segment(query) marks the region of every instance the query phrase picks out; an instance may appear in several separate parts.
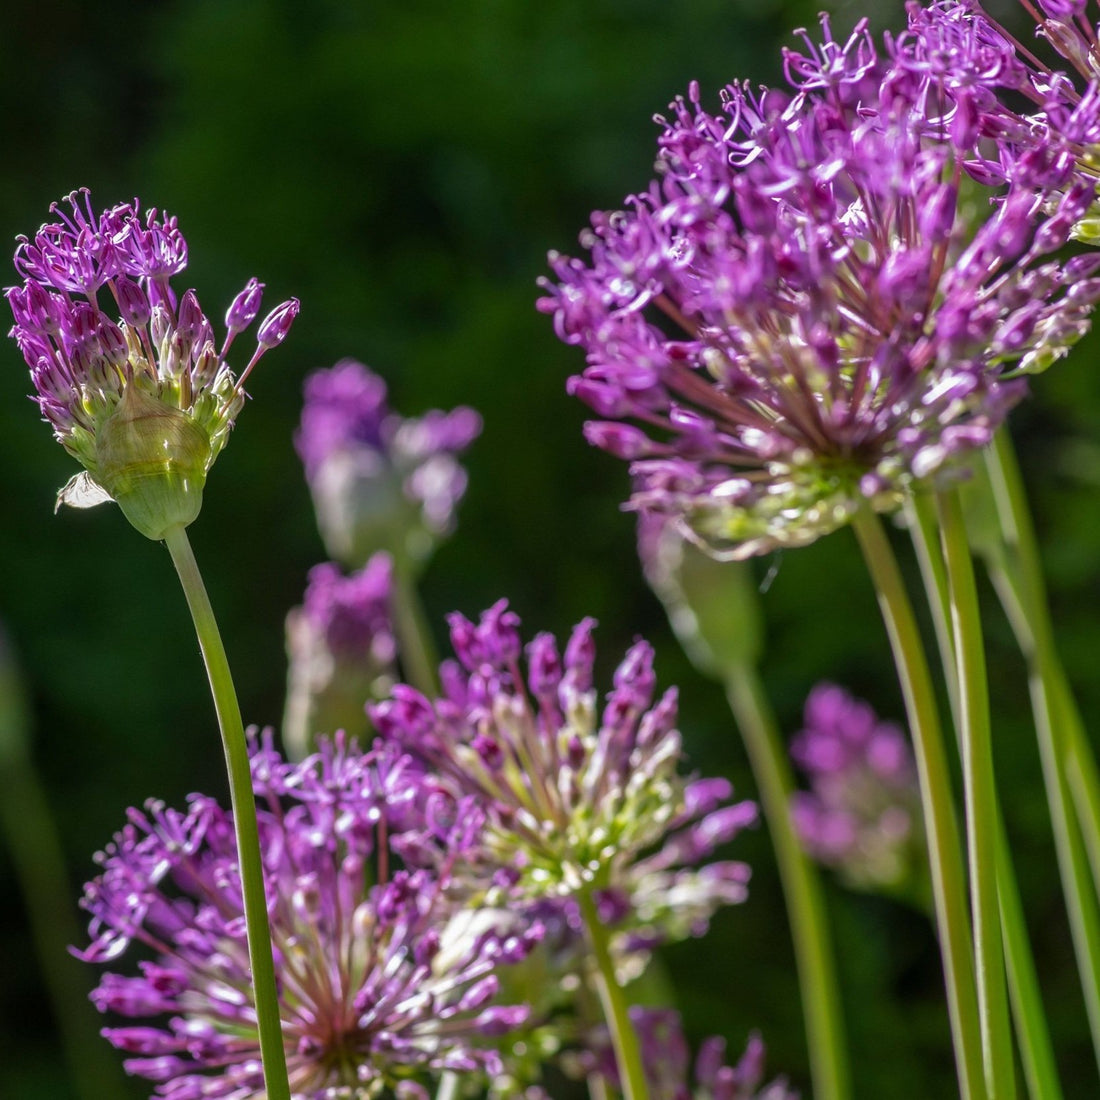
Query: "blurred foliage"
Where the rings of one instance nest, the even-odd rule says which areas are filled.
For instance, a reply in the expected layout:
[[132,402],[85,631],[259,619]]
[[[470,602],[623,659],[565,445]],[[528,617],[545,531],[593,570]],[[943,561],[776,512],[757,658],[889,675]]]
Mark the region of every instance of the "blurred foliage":
[[[190,280],[215,318],[251,274],[268,283],[268,304],[295,293],[304,306],[291,338],[258,370],[231,446],[216,466],[192,537],[231,654],[246,720],[272,724],[283,712],[283,618],[322,551],[292,440],[304,375],[347,354],[387,376],[394,407],[408,414],[467,402],[482,411],[487,428],[469,456],[471,484],[457,537],[434,558],[423,595],[435,623],[455,607],[471,615],[506,594],[531,628],[564,631],[586,613],[598,617],[601,658],[609,668],[637,633],[657,643],[662,682],[682,685],[684,737],[701,771],[725,771],[746,794],[753,783],[719,690],[691,671],[637,567],[624,466],[580,441],[584,410],[564,395],[563,380],[581,364],[532,307],[547,248],[572,249],[591,208],[610,207],[647,182],[655,153],[653,116],[694,77],[711,93],[733,77],[775,81],[788,32],[816,18],[812,0],[495,0],[293,4],[285,0],[117,0],[111,5],[13,0],[0,46],[5,171],[0,178],[0,238],[36,229],[53,198],[86,184],[100,207],[135,195],[178,214],[191,248]],[[71,871],[74,902],[97,850],[122,823],[124,807],[154,795],[179,803],[189,790],[224,791],[218,736],[185,606],[164,548],[139,538],[111,508],[52,516],[53,495],[74,470],[28,401],[24,364],[10,345],[0,375],[0,452],[5,520],[0,529],[0,610],[23,654],[38,732],[34,749]],[[934,936],[923,919],[883,902],[830,889],[859,1097],[951,1096],[953,1079]],[[1100,712],[1094,662],[1100,546],[1100,402],[1091,367],[1095,340],[1041,380],[1014,422],[1043,540],[1064,650],[1087,715]],[[847,531],[809,548],[755,564],[769,622],[764,676],[786,730],[797,729],[802,699],[825,676],[867,697],[885,717],[902,711],[874,601]],[[792,957],[766,836],[759,832],[737,847],[756,867],[751,901],[719,918],[708,938],[669,951],[667,962],[693,1037],[719,1031],[739,1050],[750,1027],[764,1031],[771,1067],[805,1086],[806,1066]],[[1058,889],[1019,659],[991,597],[989,645],[1006,810],[1068,1090],[1088,1078],[1090,1053]],[[27,1100],[73,1098],[7,852],[0,852],[0,1052],[5,1094]],[[899,25],[900,2],[875,5],[876,23]],[[841,34],[863,13],[844,2],[833,18]]]

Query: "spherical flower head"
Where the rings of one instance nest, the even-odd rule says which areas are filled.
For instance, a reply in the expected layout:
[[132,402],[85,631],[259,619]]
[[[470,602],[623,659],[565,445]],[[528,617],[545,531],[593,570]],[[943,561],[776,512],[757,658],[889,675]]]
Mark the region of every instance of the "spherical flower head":
[[[709,1038],[700,1045],[693,1066],[680,1015],[675,1010],[631,1006],[630,1017],[638,1038],[651,1100],[798,1100],[798,1094],[781,1078],[763,1086],[765,1047],[758,1033],[750,1035],[745,1051],[735,1067],[725,1064],[726,1041],[717,1037]],[[616,1089],[621,1088],[615,1056],[605,1027],[591,1035],[589,1048],[573,1059],[573,1065],[587,1077],[596,1073]]]
[[299,308],[296,299],[282,304],[262,325],[260,342],[239,378],[230,370],[226,357],[234,337],[251,323],[257,314],[263,285],[252,279],[231,306],[227,318],[228,334],[220,347],[192,289],[178,296],[169,281],[187,268],[187,246],[175,218],[150,210],[142,217],[137,200],[96,215],[86,190],[67,196],[68,209],[57,203],[51,209],[58,220],[43,225],[32,239],[20,237],[14,264],[24,283],[5,291],[16,322],[11,331],[30,369],[39,407],[60,442],[85,468],[62,489],[58,502],[83,508],[114,499],[137,530],[156,540],[172,527],[189,525],[199,513],[207,473],[225,443],[245,399],[244,381],[263,353],[284,337]]
[[346,576],[337,564],[325,563],[310,569],[303,605],[287,615],[288,692],[282,737],[294,756],[300,758],[311,751],[315,736],[342,729],[351,737],[364,736],[369,728],[364,707],[368,700],[382,698],[394,684],[397,647],[391,613],[393,576],[390,556],[379,551],[361,570]]
[[602,709],[593,682],[593,619],[577,625],[561,655],[554,637],[541,633],[527,647],[524,674],[518,619],[501,600],[474,623],[457,614],[451,616],[451,638],[458,660],[440,668],[445,696],[433,702],[408,687],[398,686],[391,699],[370,709],[381,737],[397,740],[447,782],[485,808],[487,820],[477,866],[467,860],[468,888],[495,904],[520,905],[540,898],[593,896],[604,924],[617,929],[620,952],[640,951],[662,940],[702,934],[715,908],[744,899],[749,870],[740,862],[722,861],[696,866],[757,817],[755,803],[730,803],[731,786],[725,779],[693,779],[680,775],[682,748],[676,721],[675,689],[656,699],[652,649],[638,641],[618,666]]
[[457,508],[468,482],[457,457],[481,432],[481,418],[472,408],[460,407],[446,413],[435,409],[418,418],[404,418],[388,409],[386,383],[361,363],[346,359],[330,369],[315,372],[306,380],[304,404],[296,444],[306,471],[322,536],[331,555],[349,565],[359,565],[380,548],[413,565],[424,561],[438,541],[453,530]]
[[820,862],[837,870],[848,884],[855,888],[923,898],[927,887],[917,774],[912,750],[900,727],[878,719],[871,707],[834,684],[820,684],[811,693],[805,706],[804,727],[791,743],[791,756],[808,777],[811,790],[795,794],[792,804],[793,822],[807,852]]
[[1092,193],[1072,185],[1051,212],[1031,185],[1009,180],[997,194],[992,216],[976,227],[965,212],[964,157],[953,144],[948,121],[928,112],[946,75],[874,59],[870,41],[860,33],[842,46],[827,36],[819,54],[787,52],[791,91],[727,87],[717,113],[704,108],[697,86],[674,104],[659,141],[659,179],[615,214],[596,213],[582,238],[586,260],[551,254],[554,277],[540,303],[562,339],[585,349],[588,366],[568,387],[601,418],[586,425],[588,441],[630,462],[635,484],[631,508],[662,513],[716,556],[742,557],[811,541],[849,521],[861,509],[893,510],[914,486],[957,476],[969,453],[986,444],[1024,388],[1010,376],[1039,369],[1061,355],[1085,330],[1100,284],[1058,253]]
[[[448,942],[447,928],[454,915],[445,877],[419,869],[370,873],[378,834],[404,835],[416,829],[399,810],[417,777],[384,753],[358,753],[337,740],[300,765],[287,764],[267,745],[253,747],[253,770],[290,1089],[300,1100],[359,1100],[396,1088],[400,1097],[426,1097],[421,1078],[448,1070],[492,1074],[500,1067],[491,1040],[525,1021],[525,1007],[496,1004],[497,967],[522,959],[538,936],[538,929],[500,933],[490,924],[460,943]],[[152,953],[135,974],[106,973],[91,997],[98,1008],[134,1021],[104,1030],[105,1038],[128,1055],[126,1071],[155,1082],[154,1096],[246,1099],[264,1095],[233,827],[230,813],[208,798],[194,794],[183,812],[152,802],[129,814],[129,823],[98,858],[103,871],[86,889],[82,905],[91,913],[92,945],[78,956],[94,963],[116,962],[134,941]]]

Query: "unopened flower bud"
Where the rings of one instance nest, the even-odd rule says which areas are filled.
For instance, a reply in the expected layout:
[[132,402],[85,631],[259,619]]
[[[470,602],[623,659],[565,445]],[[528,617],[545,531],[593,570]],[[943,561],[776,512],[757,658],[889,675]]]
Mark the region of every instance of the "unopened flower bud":
[[265,319],[260,326],[257,337],[260,346],[269,349],[278,346],[286,337],[294,320],[299,312],[300,304],[298,299],[292,298],[276,307]]
[[259,311],[264,284],[252,277],[227,310],[225,321],[228,335],[231,338],[248,327],[253,322]]

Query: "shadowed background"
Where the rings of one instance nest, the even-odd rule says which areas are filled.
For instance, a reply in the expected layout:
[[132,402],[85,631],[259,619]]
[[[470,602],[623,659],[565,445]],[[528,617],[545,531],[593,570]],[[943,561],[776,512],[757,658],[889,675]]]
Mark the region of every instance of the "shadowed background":
[[[393,407],[406,414],[470,403],[484,415],[485,433],[467,455],[471,482],[456,537],[435,556],[422,590],[441,643],[443,614],[457,608],[471,616],[506,594],[532,634],[595,615],[605,672],[639,633],[656,643],[661,684],[681,684],[684,739],[699,771],[728,773],[744,795],[753,784],[720,691],[689,668],[637,568],[625,465],[583,444],[584,409],[563,392],[582,355],[560,344],[533,304],[549,247],[571,252],[592,208],[611,208],[649,181],[655,152],[653,115],[697,78],[709,105],[732,78],[776,82],[790,29],[814,20],[817,4],[800,0],[484,0],[365,4],[224,0],[149,4],[131,0],[104,6],[46,2],[9,4],[0,52],[5,167],[0,176],[0,240],[35,231],[53,199],[87,185],[98,209],[133,197],[178,215],[192,258],[180,288],[193,285],[215,323],[249,275],[267,282],[265,308],[296,294],[303,310],[288,341],[258,367],[232,443],[211,474],[203,513],[190,532],[229,649],[246,722],[277,723],[284,691],[283,619],[323,552],[293,442],[304,375],[348,355],[387,377]],[[73,909],[95,852],[122,823],[125,807],[155,795],[178,805],[191,790],[225,793],[217,730],[187,612],[166,551],[132,531],[112,507],[52,515],[54,493],[76,469],[25,397],[30,384],[14,343],[0,351],[0,612],[22,661],[35,729],[32,750],[67,863]],[[954,1089],[935,942],[925,919],[891,903],[848,893],[829,881],[858,1097],[948,1097]],[[1013,420],[1044,543],[1065,655],[1088,715],[1097,713],[1095,602],[1100,572],[1100,412],[1091,343],[1043,379]],[[869,585],[847,531],[809,548],[757,563],[769,626],[764,676],[785,729],[794,732],[807,690],[821,677],[842,681],[893,719],[902,709]],[[720,915],[707,939],[678,946],[665,956],[691,1036],[723,1033],[738,1052],[750,1028],[763,1030],[771,1067],[806,1088],[806,1063],[791,949],[767,839],[762,831],[735,843],[756,868],[749,903]],[[1008,632],[990,599],[989,644],[1002,790],[1068,1096],[1088,1077],[1090,1054],[1026,712],[1025,681]],[[0,846],[0,1094],[28,1100],[75,1098],[8,849]],[[82,1099],[147,1096],[145,1087],[92,1066]],[[89,990],[93,969],[66,958],[58,964]],[[899,26],[900,4],[875,4],[877,24]],[[833,16],[844,36],[861,11],[845,2]],[[81,1002],[87,1029],[101,1021]]]

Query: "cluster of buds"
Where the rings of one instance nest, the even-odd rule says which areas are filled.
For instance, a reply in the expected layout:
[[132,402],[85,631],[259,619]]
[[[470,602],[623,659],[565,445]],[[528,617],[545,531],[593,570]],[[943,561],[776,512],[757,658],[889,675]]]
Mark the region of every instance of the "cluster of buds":
[[[299,309],[296,298],[277,306],[258,327],[255,349],[239,377],[231,371],[226,358],[235,339],[251,325],[259,313],[263,285],[252,278],[226,313],[226,334],[220,347],[192,289],[178,296],[169,281],[187,268],[187,246],[175,218],[151,210],[142,218],[137,200],[95,215],[86,191],[68,196],[68,211],[57,203],[51,208],[59,220],[43,225],[32,239],[21,238],[14,262],[24,283],[5,292],[16,322],[12,333],[30,369],[38,405],[62,445],[85,467],[61,492],[58,502],[84,507],[114,499],[132,524],[149,538],[160,539],[170,527],[189,525],[199,513],[207,473],[224,445],[245,399],[244,382],[263,354],[283,341]],[[101,307],[108,294],[118,314],[114,318]]]

